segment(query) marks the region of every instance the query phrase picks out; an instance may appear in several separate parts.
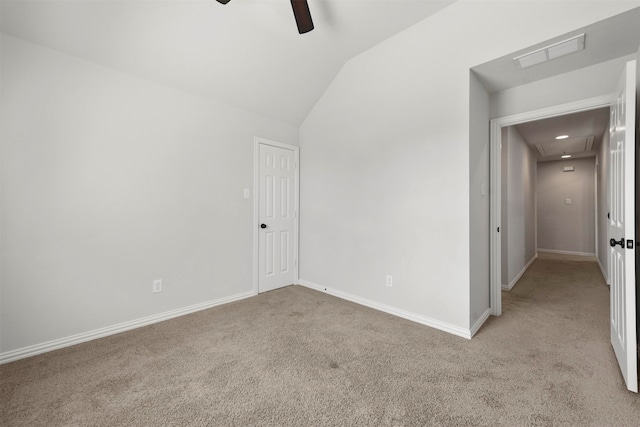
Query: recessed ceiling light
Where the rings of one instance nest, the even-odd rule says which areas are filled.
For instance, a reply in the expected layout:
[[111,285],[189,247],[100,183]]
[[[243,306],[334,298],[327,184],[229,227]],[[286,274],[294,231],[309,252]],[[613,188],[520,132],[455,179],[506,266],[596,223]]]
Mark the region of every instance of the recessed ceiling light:
[[571,155],[562,155],[561,158],[571,158]]
[[525,68],[567,55],[584,49],[585,45],[585,35],[584,33],[566,40],[559,42],[513,58],[516,65],[519,69]]
[[554,138],[557,140],[567,139],[570,136],[568,135],[560,135]]

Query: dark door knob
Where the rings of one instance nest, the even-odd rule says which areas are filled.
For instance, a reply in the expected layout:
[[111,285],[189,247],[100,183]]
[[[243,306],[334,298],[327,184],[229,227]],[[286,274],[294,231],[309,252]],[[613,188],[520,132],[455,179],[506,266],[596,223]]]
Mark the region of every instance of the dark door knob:
[[261,223],[260,228],[264,229],[267,228],[267,225],[265,224],[262,224]]
[[610,246],[612,247],[616,247],[614,246],[619,245],[623,248],[624,248],[624,245],[625,241],[622,237],[620,241],[617,241],[613,238],[611,238],[610,241]]

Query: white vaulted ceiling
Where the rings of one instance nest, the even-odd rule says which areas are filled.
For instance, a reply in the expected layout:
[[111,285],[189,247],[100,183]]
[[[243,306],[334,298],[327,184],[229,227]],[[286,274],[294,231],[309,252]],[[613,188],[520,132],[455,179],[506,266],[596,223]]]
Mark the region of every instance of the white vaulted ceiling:
[[214,0],[131,1],[113,0],[8,1],[2,0],[0,8],[2,32],[134,75],[295,125],[299,125],[347,60],[446,7],[454,1],[425,0],[310,0],[309,4],[316,29],[304,35],[298,35],[289,0],[233,0],[225,6]]

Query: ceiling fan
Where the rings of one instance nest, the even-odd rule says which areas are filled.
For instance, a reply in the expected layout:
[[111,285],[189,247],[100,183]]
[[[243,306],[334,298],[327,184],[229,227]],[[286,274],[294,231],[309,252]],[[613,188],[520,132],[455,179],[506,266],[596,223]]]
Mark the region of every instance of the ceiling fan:
[[[314,29],[314,27],[309,8],[307,0],[291,0],[291,4],[298,29],[300,35],[301,34],[306,33]],[[231,0],[216,0],[222,4],[227,4]]]

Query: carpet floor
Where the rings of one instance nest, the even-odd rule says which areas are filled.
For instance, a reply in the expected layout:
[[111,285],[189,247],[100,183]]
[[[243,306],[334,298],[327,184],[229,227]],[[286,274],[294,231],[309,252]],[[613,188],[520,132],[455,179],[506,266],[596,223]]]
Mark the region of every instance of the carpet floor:
[[503,292],[503,317],[491,317],[472,340],[467,340],[299,286],[293,286],[117,335],[3,365],[0,369],[0,425],[5,426],[472,426],[587,426],[637,426],[640,422],[640,397],[626,390],[609,341],[609,292],[595,263],[538,258],[511,292]]

